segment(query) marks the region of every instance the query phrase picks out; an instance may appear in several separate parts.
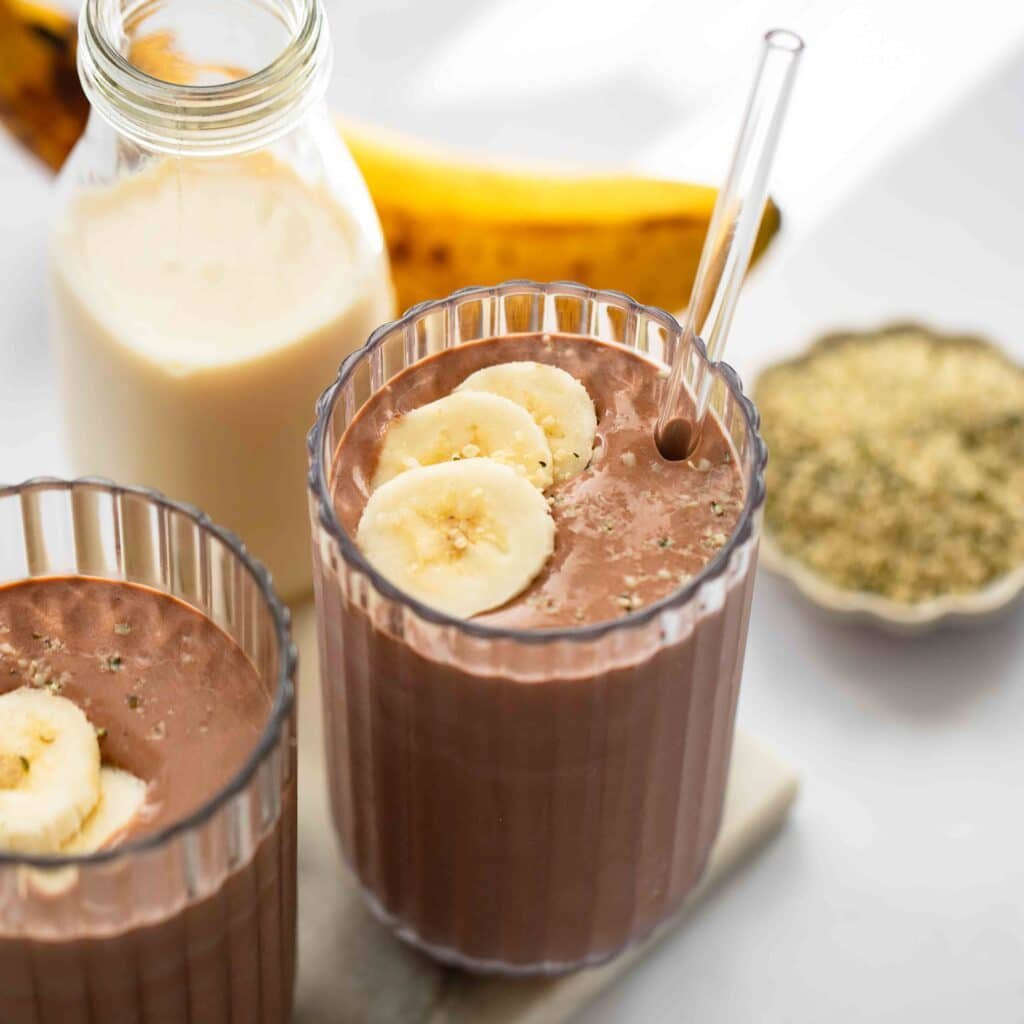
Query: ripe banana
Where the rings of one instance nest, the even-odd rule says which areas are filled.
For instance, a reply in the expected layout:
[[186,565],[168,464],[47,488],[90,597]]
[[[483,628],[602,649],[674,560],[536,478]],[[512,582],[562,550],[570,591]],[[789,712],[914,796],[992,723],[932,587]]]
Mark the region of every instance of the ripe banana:
[[63,12],[17,0],[0,0],[0,119],[24,146],[55,170],[59,168],[84,128],[89,106],[79,82],[76,66],[77,27]]
[[[646,303],[678,312],[688,300],[717,192],[708,186],[629,175],[511,166],[477,161],[378,129],[343,120],[340,129],[367,183],[384,227],[400,309],[472,285],[525,277],[540,280],[574,279],[596,288],[616,288]],[[75,71],[74,26],[60,12],[21,0],[0,0],[0,119],[31,149],[56,170],[83,129],[88,109]],[[148,36],[131,57],[154,76],[187,81],[189,64],[170,33]],[[771,202],[767,203],[754,253],[759,257],[780,227],[780,210]]]
[[494,394],[467,391],[454,393],[415,409],[391,422],[385,436],[373,482],[374,489],[412,469],[460,459],[489,458],[512,468],[538,489],[549,487],[553,480],[552,455],[543,431],[521,405]]
[[104,765],[100,772],[100,795],[97,804],[78,832],[63,847],[63,853],[85,854],[97,851],[105,846],[129,824],[141,808],[145,798],[146,786],[144,782],[127,771]]
[[528,361],[519,361],[486,367],[470,375],[456,390],[456,394],[466,391],[485,392],[503,397],[523,407],[543,430],[551,450],[555,482],[563,482],[581,473],[590,462],[597,425],[597,418],[593,402],[585,387],[574,377],[559,367]]
[[[471,284],[490,284],[517,277],[544,281],[571,279],[596,288],[615,288],[641,301],[673,311],[683,310],[688,300],[718,190],[711,187],[624,174],[594,174],[578,170],[561,171],[485,163],[412,141],[406,137],[345,120],[340,122],[343,136],[368,185],[379,214],[387,243],[400,309]],[[754,249],[757,258],[780,227],[779,208],[768,202]]]
[[371,564],[391,583],[433,608],[455,616],[468,617],[503,604],[526,588],[543,566],[554,548],[554,526],[544,494],[511,468],[489,458],[475,458],[412,469],[390,480],[371,495],[358,526],[357,542]]
[[40,854],[56,852],[78,832],[100,798],[100,753],[95,731],[84,713],[73,702],[43,689],[22,688],[0,696],[0,849],[17,853]]

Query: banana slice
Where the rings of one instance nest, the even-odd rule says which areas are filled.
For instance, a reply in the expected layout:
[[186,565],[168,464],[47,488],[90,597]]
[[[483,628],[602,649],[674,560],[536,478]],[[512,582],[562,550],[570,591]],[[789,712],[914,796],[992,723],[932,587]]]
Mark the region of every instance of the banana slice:
[[521,361],[495,365],[477,371],[464,380],[455,393],[475,392],[490,393],[503,397],[523,407],[544,431],[553,457],[554,481],[561,482],[570,479],[582,472],[590,462],[597,425],[597,417],[593,401],[583,384],[564,370],[551,365],[528,361]]
[[104,765],[100,772],[100,798],[91,815],[87,818],[79,832],[63,845],[63,853],[86,854],[94,852],[102,848],[131,822],[143,805],[146,792],[146,783],[127,771]]
[[411,469],[450,461],[486,457],[515,469],[537,488],[544,489],[553,482],[552,455],[543,432],[520,405],[498,395],[468,392],[450,395],[413,410],[390,424],[383,442],[373,483],[374,489]]
[[489,458],[476,458],[413,469],[389,481],[371,495],[358,526],[357,542],[370,562],[390,582],[435,609],[464,618],[504,604],[528,586],[553,551],[555,528],[544,496],[519,473]]
[[0,850],[41,855],[60,851],[65,842],[75,835],[97,804],[100,794],[100,753],[95,731],[84,713],[71,701],[43,689],[23,688],[0,696]]

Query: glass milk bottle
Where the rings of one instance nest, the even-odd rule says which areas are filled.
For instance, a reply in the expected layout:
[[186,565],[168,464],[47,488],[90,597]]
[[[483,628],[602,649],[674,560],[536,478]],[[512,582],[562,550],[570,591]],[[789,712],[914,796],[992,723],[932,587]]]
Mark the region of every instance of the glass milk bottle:
[[298,598],[311,584],[304,441],[318,392],[343,359],[393,313],[393,296],[380,226],[365,186],[332,121],[324,97],[332,57],[327,27],[320,0],[86,0],[80,22],[79,71],[93,108],[86,132],[62,170],[52,242],[52,334],[61,370],[71,469],[160,489],[196,506],[240,535],[253,553],[268,564],[283,595]]

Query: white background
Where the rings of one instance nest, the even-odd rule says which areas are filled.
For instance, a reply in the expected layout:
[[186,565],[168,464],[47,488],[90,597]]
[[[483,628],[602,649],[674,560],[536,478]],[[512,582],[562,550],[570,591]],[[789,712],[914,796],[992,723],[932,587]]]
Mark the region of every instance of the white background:
[[[628,163],[670,174],[716,178],[723,170],[762,31],[779,24],[803,32],[809,44],[773,188],[786,217],[785,233],[747,288],[726,357],[746,376],[824,330],[914,316],[943,327],[988,333],[1024,360],[1024,4],[996,2],[680,0],[328,0],[338,53],[330,100],[336,109],[483,152],[610,165]],[[903,641],[820,619],[776,580],[761,578],[755,602],[739,718],[801,768],[805,786],[792,820],[780,836],[658,950],[582,1015],[595,1024],[806,1022],[1024,1023],[1024,610],[978,630]],[[44,244],[50,181],[28,158],[0,141],[0,481],[65,471],[44,316]]]

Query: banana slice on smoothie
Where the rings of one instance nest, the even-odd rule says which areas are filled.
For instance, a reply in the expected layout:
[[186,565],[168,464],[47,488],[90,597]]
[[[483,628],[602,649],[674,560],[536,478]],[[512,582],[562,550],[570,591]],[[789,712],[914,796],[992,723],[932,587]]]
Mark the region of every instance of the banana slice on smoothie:
[[512,468],[536,488],[546,489],[553,481],[552,454],[543,431],[523,407],[508,399],[494,394],[467,391],[452,394],[416,409],[392,421],[385,436],[373,482],[374,489],[413,469],[453,461],[488,458]]
[[95,808],[100,796],[100,753],[95,731],[85,714],[73,702],[43,689],[23,688],[0,696],[0,850],[30,854],[56,853],[75,835]]
[[476,392],[494,394],[507,399],[524,408],[545,433],[553,458],[554,481],[561,482],[570,479],[582,472],[590,462],[597,426],[597,417],[593,401],[582,383],[563,369],[551,365],[528,361],[517,361],[492,366],[476,371],[460,384],[455,393]]
[[412,469],[388,481],[370,496],[357,529],[357,542],[369,561],[386,579],[430,607],[455,616],[468,617],[502,605],[525,589],[541,570],[554,548],[555,528],[544,495],[521,474],[491,458],[475,458]]
[[63,853],[88,854],[101,849],[132,822],[144,803],[146,791],[146,783],[127,771],[109,766],[102,766],[100,773],[100,796],[97,804],[78,832],[63,847]]

